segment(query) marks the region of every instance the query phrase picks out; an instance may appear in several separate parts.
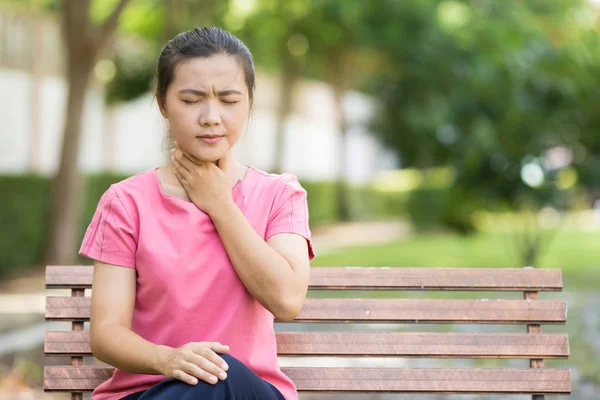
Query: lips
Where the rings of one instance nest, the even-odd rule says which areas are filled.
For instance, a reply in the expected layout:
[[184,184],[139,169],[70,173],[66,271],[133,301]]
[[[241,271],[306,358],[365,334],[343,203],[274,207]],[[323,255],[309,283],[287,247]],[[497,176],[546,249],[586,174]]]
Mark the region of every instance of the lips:
[[198,137],[196,138],[205,143],[212,144],[219,142],[224,136],[222,135],[203,135],[201,136],[196,136]]

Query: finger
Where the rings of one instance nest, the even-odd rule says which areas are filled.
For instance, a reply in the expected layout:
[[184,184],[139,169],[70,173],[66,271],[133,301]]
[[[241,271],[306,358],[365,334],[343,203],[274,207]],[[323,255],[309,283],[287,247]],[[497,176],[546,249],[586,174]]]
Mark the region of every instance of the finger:
[[188,362],[183,365],[181,369],[183,373],[191,377],[197,381],[200,380],[210,384],[217,384],[218,380],[217,376],[206,371],[202,368],[199,367],[193,363]]
[[193,164],[202,166],[202,165],[206,164],[205,161],[203,161],[197,158],[186,151],[180,148],[179,150],[185,158],[186,158]]
[[193,171],[199,165],[203,165],[194,162],[181,150],[179,150],[174,153],[175,154],[175,158],[185,169],[189,171]]
[[171,160],[174,166],[175,167],[179,169],[180,174],[183,174],[191,171],[191,166],[188,161],[186,162],[182,162],[185,157],[176,152],[171,156]]
[[185,372],[181,370],[175,370],[173,374],[174,378],[191,385],[196,385],[198,382],[198,378]]
[[223,358],[218,355],[217,352],[213,351],[214,350],[209,349],[209,353],[206,355],[204,355],[205,358],[216,365],[217,366],[223,371],[227,371],[229,367],[228,365]]
[[183,185],[185,186],[186,180],[185,176],[181,173],[179,167],[174,165],[174,166],[173,170],[176,177],[179,181]]
[[194,353],[208,360],[216,366],[218,366],[221,370],[226,371],[228,368],[228,366],[224,359],[222,358],[214,351],[211,348],[204,345],[200,345],[200,346],[194,349]]
[[[191,371],[194,374],[192,375],[199,376],[195,373],[201,370],[213,376],[220,378],[218,379],[225,380],[227,377],[227,373],[215,363],[203,356],[197,354],[193,354],[185,360],[194,366]],[[198,368],[199,370],[195,369]]]
[[[216,384],[220,378],[217,377],[219,373],[213,373],[200,362],[198,362],[202,365],[197,365],[197,362],[189,362],[184,365],[182,369],[187,373],[193,376],[198,378],[198,379],[211,384]],[[204,363],[207,361],[203,359]]]

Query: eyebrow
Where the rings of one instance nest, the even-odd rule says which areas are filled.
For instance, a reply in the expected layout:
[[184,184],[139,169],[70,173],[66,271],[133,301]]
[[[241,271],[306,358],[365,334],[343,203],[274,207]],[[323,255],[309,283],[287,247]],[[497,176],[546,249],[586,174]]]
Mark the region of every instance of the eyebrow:
[[[197,90],[193,89],[184,89],[177,92],[180,94],[191,94],[199,96],[206,96],[206,92],[204,91]],[[216,93],[220,96],[235,95],[242,95],[242,92],[234,90],[226,90]]]

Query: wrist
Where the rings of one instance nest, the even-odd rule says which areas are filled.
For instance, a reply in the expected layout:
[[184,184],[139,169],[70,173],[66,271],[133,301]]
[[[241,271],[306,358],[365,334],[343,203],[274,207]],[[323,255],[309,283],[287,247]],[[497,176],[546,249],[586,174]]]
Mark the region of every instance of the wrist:
[[232,214],[237,210],[239,210],[237,205],[232,198],[229,198],[225,201],[220,203],[218,207],[217,207],[209,213],[211,218],[215,224],[219,222],[224,220],[228,220]]
[[154,348],[154,353],[152,369],[156,372],[161,375],[166,375],[166,371],[164,371],[165,366],[167,362],[169,355],[173,349],[172,347],[161,345],[156,345]]

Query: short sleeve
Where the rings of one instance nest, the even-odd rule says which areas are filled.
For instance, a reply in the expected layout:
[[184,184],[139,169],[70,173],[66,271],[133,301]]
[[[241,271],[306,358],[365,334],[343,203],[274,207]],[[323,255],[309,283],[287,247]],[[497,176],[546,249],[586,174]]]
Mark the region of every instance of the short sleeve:
[[135,255],[137,248],[137,229],[131,218],[113,187],[111,187],[104,193],[99,202],[95,213],[90,224],[87,229],[80,249],[79,254],[104,263],[126,267],[135,268]]
[[265,236],[267,241],[272,235],[283,233],[294,233],[300,235],[307,239],[310,260],[314,259],[315,255],[309,224],[309,215],[306,190],[302,187],[295,176],[291,175],[291,178],[285,182],[274,203],[267,227]]

